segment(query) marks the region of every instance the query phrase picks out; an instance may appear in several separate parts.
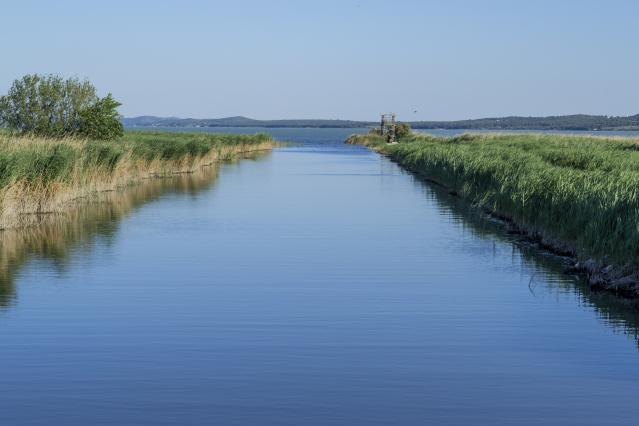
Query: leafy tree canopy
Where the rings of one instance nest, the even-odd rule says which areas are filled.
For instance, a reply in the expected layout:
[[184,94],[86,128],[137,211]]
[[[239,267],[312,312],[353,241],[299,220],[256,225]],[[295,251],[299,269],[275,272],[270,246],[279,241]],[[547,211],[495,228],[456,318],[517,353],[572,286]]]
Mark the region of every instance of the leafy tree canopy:
[[110,94],[103,98],[97,96],[95,87],[88,81],[75,78],[65,79],[57,75],[49,75],[29,74],[13,82],[7,94],[0,97],[0,123],[12,130],[21,133],[27,133],[49,137],[77,136],[98,139],[112,139],[123,135],[123,128],[116,109],[121,105]]

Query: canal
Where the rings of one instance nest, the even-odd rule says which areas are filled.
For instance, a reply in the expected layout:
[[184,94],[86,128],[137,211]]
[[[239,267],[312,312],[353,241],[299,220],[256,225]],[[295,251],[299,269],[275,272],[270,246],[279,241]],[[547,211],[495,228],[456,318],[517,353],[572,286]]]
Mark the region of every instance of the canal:
[[89,201],[67,216],[45,221],[42,226],[1,234],[0,261],[0,424],[275,424],[279,425],[430,424],[621,424],[639,416],[638,308],[635,304],[592,292],[576,278],[563,274],[565,262],[509,235],[499,223],[484,216],[441,189],[421,181],[367,148],[342,144],[352,129],[272,129],[274,136],[294,143],[265,154],[173,179],[163,179]]

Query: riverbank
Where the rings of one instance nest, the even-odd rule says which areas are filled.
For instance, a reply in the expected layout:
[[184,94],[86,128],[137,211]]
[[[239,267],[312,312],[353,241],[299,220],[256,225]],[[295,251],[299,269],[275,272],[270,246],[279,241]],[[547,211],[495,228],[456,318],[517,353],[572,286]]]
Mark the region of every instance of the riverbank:
[[111,191],[141,182],[148,179],[182,173],[191,173],[216,162],[230,160],[244,154],[271,149],[274,145],[272,138],[266,134],[241,135],[198,133],[140,132],[132,131],[127,133],[118,141],[95,141],[71,138],[61,139],[49,139],[25,136],[15,136],[5,132],[0,133],[0,228],[4,229],[25,226],[39,221],[41,215],[65,212],[77,200],[99,192]]
[[440,138],[427,135],[414,135],[395,145],[387,145],[382,138],[370,135],[358,135],[348,138],[347,143],[364,145],[388,156],[406,169],[444,186],[475,205],[507,221],[515,231],[557,253],[574,258],[573,270],[585,274],[592,288],[611,291],[630,297],[639,297],[639,171],[639,140],[626,138],[610,138],[546,135],[466,135],[450,138]]

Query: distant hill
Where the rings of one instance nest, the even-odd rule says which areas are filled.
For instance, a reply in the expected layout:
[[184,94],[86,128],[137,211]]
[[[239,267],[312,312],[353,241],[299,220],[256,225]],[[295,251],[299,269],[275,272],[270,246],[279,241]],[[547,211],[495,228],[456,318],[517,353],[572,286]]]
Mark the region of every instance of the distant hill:
[[[421,121],[409,122],[414,129],[449,129],[488,130],[583,130],[587,131],[608,130],[639,130],[639,115],[621,117],[586,115],[577,115],[538,117],[515,117],[489,118],[453,121]],[[377,126],[377,121],[328,120],[320,119],[258,120],[240,116],[214,119],[199,119],[168,117],[141,116],[121,119],[125,127],[263,127],[267,128],[280,127],[342,128]]]

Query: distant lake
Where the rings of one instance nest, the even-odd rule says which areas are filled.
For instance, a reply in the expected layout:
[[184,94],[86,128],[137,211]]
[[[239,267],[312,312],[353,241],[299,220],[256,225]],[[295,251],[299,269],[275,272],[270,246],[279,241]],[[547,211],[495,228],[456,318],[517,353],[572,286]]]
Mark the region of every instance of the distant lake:
[[31,229],[0,233],[0,394],[1,424],[91,425],[95,424],[340,425],[399,424],[614,425],[639,417],[638,305],[593,292],[579,279],[563,274],[566,262],[522,242],[445,191],[415,178],[387,159],[364,148],[342,144],[346,136],[366,129],[279,129],[215,128],[211,129],[170,129],[242,133],[265,132],[294,145],[187,176],[160,180],[88,201],[70,215]]

